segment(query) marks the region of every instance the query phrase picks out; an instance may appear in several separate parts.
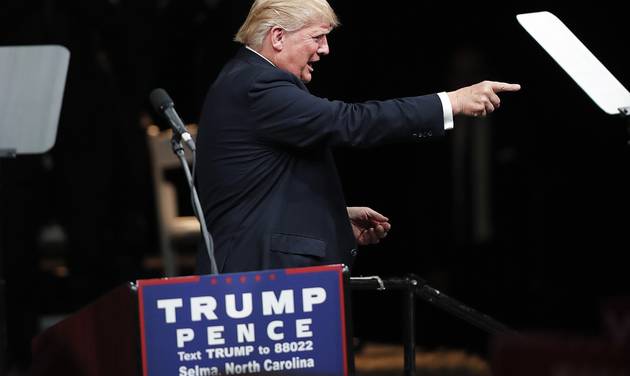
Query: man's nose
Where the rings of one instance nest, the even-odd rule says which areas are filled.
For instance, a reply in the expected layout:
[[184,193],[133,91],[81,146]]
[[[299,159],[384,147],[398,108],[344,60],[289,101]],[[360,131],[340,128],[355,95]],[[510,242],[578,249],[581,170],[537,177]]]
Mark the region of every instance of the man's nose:
[[329,53],[329,47],[327,39],[327,38],[324,34],[323,38],[322,38],[318,49],[317,52],[320,55],[328,55]]

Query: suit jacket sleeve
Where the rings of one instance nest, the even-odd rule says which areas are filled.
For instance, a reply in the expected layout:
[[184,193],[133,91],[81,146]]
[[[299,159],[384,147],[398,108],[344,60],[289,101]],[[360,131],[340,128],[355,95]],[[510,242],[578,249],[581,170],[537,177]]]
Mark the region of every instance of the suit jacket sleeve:
[[390,142],[444,134],[444,127],[442,105],[437,94],[352,104],[339,101],[333,101],[311,95],[293,75],[279,70],[266,70],[255,79],[248,93],[248,98],[256,123],[257,136],[262,140],[302,148],[326,144],[330,146],[348,146],[361,147],[382,144]]

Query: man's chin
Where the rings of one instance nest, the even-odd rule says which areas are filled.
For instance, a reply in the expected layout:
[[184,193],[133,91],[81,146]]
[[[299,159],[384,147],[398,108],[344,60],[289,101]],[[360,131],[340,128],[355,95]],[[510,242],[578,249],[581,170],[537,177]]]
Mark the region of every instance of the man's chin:
[[312,78],[312,74],[309,72],[303,72],[300,77],[301,81],[305,83],[309,83],[310,82]]

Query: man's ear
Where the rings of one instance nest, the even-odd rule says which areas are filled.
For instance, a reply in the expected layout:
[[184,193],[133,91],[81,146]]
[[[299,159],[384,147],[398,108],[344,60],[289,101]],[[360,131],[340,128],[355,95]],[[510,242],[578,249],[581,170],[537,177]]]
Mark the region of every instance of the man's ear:
[[280,51],[284,48],[283,47],[285,35],[285,30],[279,26],[275,26],[271,28],[270,33],[271,44],[275,51]]

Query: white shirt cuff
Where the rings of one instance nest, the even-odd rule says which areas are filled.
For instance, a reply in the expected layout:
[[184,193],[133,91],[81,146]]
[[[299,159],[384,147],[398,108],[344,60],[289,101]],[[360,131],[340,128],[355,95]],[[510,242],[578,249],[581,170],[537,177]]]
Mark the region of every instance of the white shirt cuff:
[[437,94],[442,103],[444,122],[444,129],[447,130],[452,129],[454,126],[453,116],[452,105],[450,101],[446,92],[441,92]]

